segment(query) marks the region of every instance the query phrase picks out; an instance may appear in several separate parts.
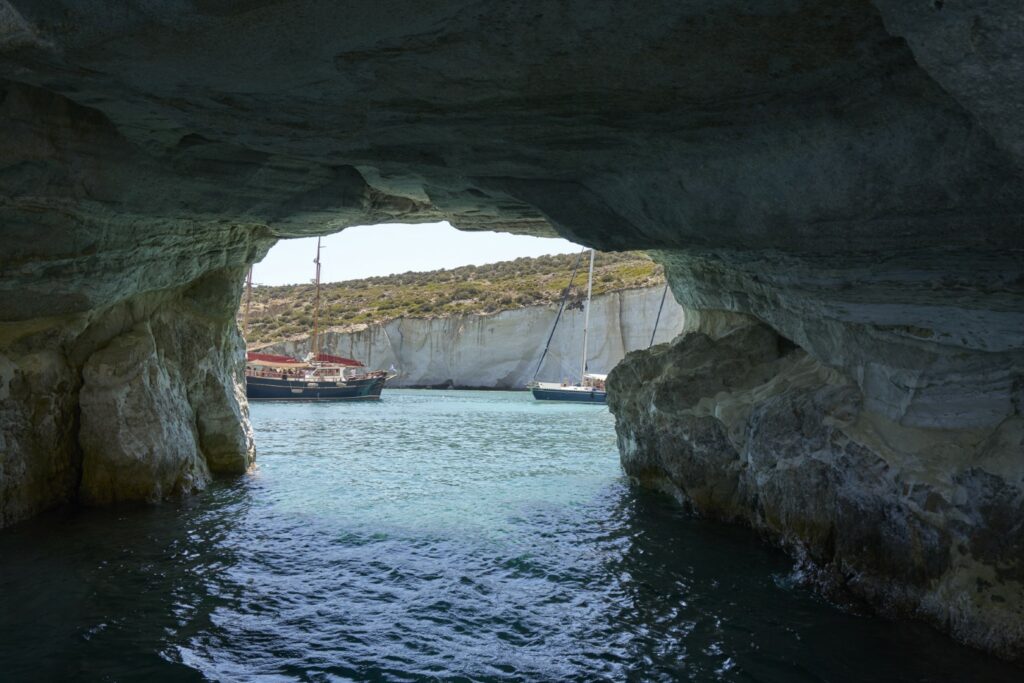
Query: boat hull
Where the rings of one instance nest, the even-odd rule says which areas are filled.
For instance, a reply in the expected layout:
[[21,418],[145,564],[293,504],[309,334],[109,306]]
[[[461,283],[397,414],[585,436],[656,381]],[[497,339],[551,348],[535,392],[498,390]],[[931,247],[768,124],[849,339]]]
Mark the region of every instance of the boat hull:
[[246,376],[246,396],[251,401],[269,400],[278,401],[367,401],[379,400],[386,379],[383,377],[349,380],[345,382],[327,381],[302,381],[274,378]]
[[564,389],[533,387],[531,390],[535,399],[542,401],[556,401],[595,404],[606,404],[606,392],[597,390],[588,390],[584,391],[568,388]]

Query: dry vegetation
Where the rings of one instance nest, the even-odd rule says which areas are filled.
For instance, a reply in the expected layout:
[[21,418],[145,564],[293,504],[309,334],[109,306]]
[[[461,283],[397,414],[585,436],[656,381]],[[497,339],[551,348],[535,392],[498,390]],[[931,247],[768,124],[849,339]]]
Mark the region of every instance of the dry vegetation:
[[[443,317],[461,314],[490,314],[498,311],[558,302],[569,281],[577,255],[570,254],[519,259],[480,266],[466,266],[449,270],[405,273],[322,285],[321,327],[342,327],[383,321],[401,317]],[[310,284],[279,286],[257,286],[253,288],[247,336],[249,343],[269,342],[310,332],[313,320],[314,285]],[[600,253],[596,255],[593,290],[595,295],[612,291],[664,284],[662,268],[640,252]],[[570,306],[585,297],[587,257],[583,258],[571,292]],[[240,324],[245,304],[243,299],[243,310],[238,311]]]

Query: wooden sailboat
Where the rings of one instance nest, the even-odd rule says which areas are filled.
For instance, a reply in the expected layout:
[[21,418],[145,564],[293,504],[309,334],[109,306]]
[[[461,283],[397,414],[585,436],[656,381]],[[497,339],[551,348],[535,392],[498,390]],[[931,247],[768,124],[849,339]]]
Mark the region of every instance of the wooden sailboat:
[[[565,382],[542,382],[535,379],[542,364],[565,305],[565,300],[568,295],[568,287],[564,297],[550,335],[548,341],[534,375],[534,379],[528,386],[536,400],[551,401],[563,401],[596,404],[605,404],[607,395],[605,389],[606,375],[588,372],[588,338],[595,253],[591,248],[584,320],[583,343],[580,377],[580,382],[572,384]],[[576,268],[570,280],[570,288],[576,273]]]
[[[384,384],[391,377],[384,370],[367,371],[364,365],[356,360],[322,353],[320,349],[319,317],[320,305],[321,241],[318,237],[316,258],[315,299],[310,355],[303,360],[283,355],[247,352],[245,376],[247,398],[252,400],[327,401],[358,400],[379,400]],[[247,302],[243,325],[247,326],[251,299],[252,273],[251,268],[247,281]]]

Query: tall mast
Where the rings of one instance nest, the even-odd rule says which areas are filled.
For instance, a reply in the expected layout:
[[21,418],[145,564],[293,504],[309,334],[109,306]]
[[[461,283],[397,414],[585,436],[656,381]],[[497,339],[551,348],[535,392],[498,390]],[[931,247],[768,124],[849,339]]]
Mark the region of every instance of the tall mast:
[[564,310],[585,251],[585,247],[579,253],[576,260],[567,286],[564,290],[556,317],[551,328],[546,344],[533,374],[532,380],[536,380],[550,347],[552,339]]
[[320,291],[321,261],[320,257],[321,249],[321,238],[318,237],[316,256],[315,261],[315,296],[313,316],[312,352],[314,361],[318,360],[319,356],[319,337],[318,328],[320,305]]
[[583,351],[582,355],[581,386],[584,384],[584,376],[587,370],[587,348],[589,321],[594,263],[595,253],[591,248],[587,290],[587,300],[585,312],[585,318],[583,334]]
[[253,277],[253,266],[250,266],[247,276],[246,287],[246,303],[243,320],[243,334],[247,334],[251,305]]

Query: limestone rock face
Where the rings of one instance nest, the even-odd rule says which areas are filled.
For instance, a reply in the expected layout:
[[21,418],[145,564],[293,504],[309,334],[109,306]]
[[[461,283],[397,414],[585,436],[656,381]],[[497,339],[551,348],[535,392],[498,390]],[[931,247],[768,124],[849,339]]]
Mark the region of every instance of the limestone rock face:
[[9,337],[0,370],[0,522],[9,523],[58,503],[74,501],[97,504],[119,501],[151,501],[204,487],[211,473],[245,473],[254,459],[252,432],[248,422],[240,360],[244,357],[243,343],[234,322],[232,308],[238,301],[243,269],[212,272],[183,288],[133,297],[130,301],[94,313],[31,325],[24,323],[3,326]]
[[[442,387],[502,389],[522,389],[531,381],[557,313],[557,306],[536,306],[500,312],[493,315],[470,315],[431,319],[397,319],[353,332],[326,332],[323,343],[327,352],[359,360],[372,369],[387,369],[393,365],[399,373],[387,387]],[[672,339],[683,328],[684,311],[668,294],[656,332],[654,328],[663,294],[663,287],[614,292],[593,298],[588,345],[588,370],[607,374],[629,351],[648,347],[654,331],[656,344]],[[566,378],[578,378],[580,372],[584,313],[576,309],[564,312],[537,378],[557,381]],[[266,351],[302,357],[310,352],[309,339],[271,345]]]
[[82,501],[88,503],[107,503],[125,499],[158,501],[170,493],[191,491],[208,483],[209,472],[199,450],[195,424],[181,381],[170,376],[167,366],[158,363],[155,341],[148,326],[143,324],[117,338],[90,357],[83,369],[84,384],[80,394],[81,422],[79,438],[83,453],[82,477],[79,494]]
[[98,504],[119,501],[157,501],[169,494],[185,493],[204,487],[212,473],[244,473],[252,463],[254,447],[245,407],[244,380],[238,372],[238,360],[242,353],[241,342],[233,323],[223,324],[223,306],[235,299],[237,271],[205,277],[181,293],[181,301],[165,303],[155,312],[90,355],[83,368],[79,402],[81,412],[79,438],[83,459],[78,497],[83,503]]
[[[1019,639],[1002,616],[1024,605],[1006,579],[1019,516],[1010,515],[1024,463],[1019,435],[1024,402],[1024,36],[1016,0],[652,0],[643,3],[356,0],[349,2],[218,0],[130,3],[113,0],[0,0],[0,525],[78,496],[85,460],[78,414],[89,359],[105,348],[143,348],[125,336],[148,325],[156,351],[142,365],[159,369],[151,382],[118,367],[124,386],[96,394],[138,398],[148,411],[172,402],[166,434],[184,435],[190,412],[199,451],[211,470],[242,471],[251,458],[251,441],[238,388],[239,346],[233,319],[243,270],[280,238],[332,232],[357,224],[448,220],[460,228],[562,235],[601,249],[650,249],[665,266],[677,301],[700,321],[726,330],[720,311],[756,317],[828,373],[828,385],[778,399],[802,419],[770,411],[758,423],[781,448],[797,425],[830,456],[851,463],[828,491],[860,490],[854,498],[814,499],[813,537],[825,519],[856,519],[876,559],[859,556],[861,592],[877,604],[912,605],[969,641],[1019,654]],[[705,506],[741,506],[751,491],[732,475],[744,447],[717,416],[677,414],[699,465],[677,471],[676,481]],[[939,562],[943,532],[961,563],[979,562],[981,594],[993,596],[988,609],[956,578],[969,575]],[[765,519],[796,534],[805,518],[781,503],[764,509]],[[109,439],[123,456],[145,440],[123,419]],[[952,505],[963,527],[918,524],[914,504],[930,516]],[[803,500],[799,482],[776,476],[756,489]],[[891,484],[910,472],[931,482],[932,489],[908,487],[896,502]],[[681,354],[664,373],[692,374],[691,354]],[[761,354],[734,381],[756,383]],[[856,413],[856,436],[840,423],[848,408]],[[857,538],[852,521],[837,545]]]
[[52,348],[43,347],[19,352],[6,348],[0,358],[0,527],[25,518],[47,507],[73,499],[79,477],[79,462],[75,414],[80,380],[63,355]]
[[873,412],[857,385],[762,324],[731,318],[731,325],[684,334],[672,342],[630,354],[609,376],[609,406],[614,413],[623,468],[640,482],[666,490],[697,513],[753,526],[792,550],[802,561],[806,577],[829,592],[850,592],[886,614],[924,618],[962,640],[1016,659],[1024,653],[1024,524],[1024,480],[1018,467],[1007,467],[1006,453],[1020,454],[1023,422],[1017,415],[990,429],[907,428]]

